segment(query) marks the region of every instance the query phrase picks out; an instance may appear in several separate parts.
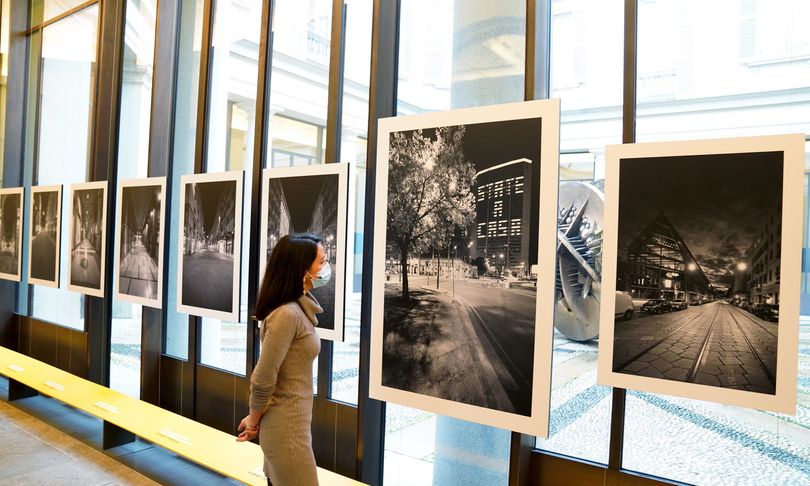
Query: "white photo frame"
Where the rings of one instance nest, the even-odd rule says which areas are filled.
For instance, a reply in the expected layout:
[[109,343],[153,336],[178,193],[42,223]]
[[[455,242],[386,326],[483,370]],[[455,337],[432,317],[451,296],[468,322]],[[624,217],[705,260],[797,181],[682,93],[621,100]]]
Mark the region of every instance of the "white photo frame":
[[[560,102],[554,99],[423,114],[412,116],[381,119],[378,124],[376,190],[370,371],[370,397],[478,423],[542,437],[548,436],[550,401],[556,244]],[[476,165],[472,188],[483,174],[504,167],[540,163],[538,183],[529,187],[539,189],[539,197],[533,195],[527,199],[529,205],[537,204],[538,213],[524,216],[531,235],[532,225],[537,225],[537,260],[522,263],[526,277],[539,268],[534,299],[525,318],[532,321],[530,364],[523,369],[531,370],[530,391],[517,387],[529,400],[524,413],[507,412],[506,407],[475,404],[448,395],[428,394],[384,384],[384,349],[397,339],[393,334],[386,335],[385,322],[387,264],[386,260],[388,203],[389,152],[392,133],[420,130],[437,130],[441,127],[455,127],[465,125],[465,132],[475,125],[493,127],[497,133],[484,132],[483,138],[488,150],[497,146],[495,157],[503,152],[502,162],[493,162],[486,168]],[[455,278],[456,257],[451,266],[453,303],[461,305],[456,329],[464,328],[471,340],[478,343],[478,350],[463,354],[473,362],[480,362],[481,373],[475,373],[471,367],[463,373],[475,375],[498,391],[494,400],[505,404],[503,397],[508,383],[496,369],[511,358],[492,359],[491,349],[501,346],[493,339],[486,346],[479,332],[484,327],[466,326],[478,312],[466,296],[462,305],[455,292],[460,288]],[[514,141],[526,139],[532,155],[504,155],[514,148]],[[525,138],[504,127],[527,126],[533,127]],[[492,255],[508,266],[511,261],[509,256]],[[436,276],[427,278],[437,279],[441,273],[441,263],[435,266]],[[478,316],[478,323],[493,322],[497,320]],[[441,346],[436,341],[426,341],[425,346]],[[511,323],[511,319],[500,319],[496,325]],[[526,235],[526,247],[531,248],[533,244]],[[518,191],[517,182],[513,182],[510,190]],[[488,291],[496,294],[501,291],[494,288]],[[408,260],[408,270],[413,266]]]
[[[24,188],[20,187],[16,188],[4,188],[0,189],[0,240],[3,240],[2,233],[6,233],[7,226],[12,225],[16,228],[14,231],[13,242],[1,242],[0,252],[5,260],[0,268],[0,279],[20,282],[22,275],[22,250],[23,246],[22,235],[24,204]],[[16,198],[16,214],[12,214],[13,202]],[[5,255],[9,251],[11,255]],[[11,204],[7,209],[7,204]]]
[[[631,184],[644,174],[642,167],[649,167],[649,173],[665,181],[668,173],[656,175],[656,169],[696,167],[692,161],[705,156],[705,172],[733,166],[724,176],[701,174],[714,188],[703,202],[716,220],[728,211],[724,199],[733,201],[734,187],[747,178],[756,189],[743,193],[743,201],[767,188],[774,191],[774,202],[767,209],[778,222],[768,222],[768,217],[741,221],[725,230],[700,233],[697,224],[698,214],[683,219],[685,228],[676,231],[693,231],[705,239],[720,240],[746,223],[760,231],[770,226],[782,238],[775,253],[778,276],[778,326],[759,318],[753,298],[762,299],[762,276],[768,271],[757,271],[753,262],[761,262],[755,251],[760,243],[750,236],[752,258],[725,267],[734,279],[723,297],[703,305],[700,297],[696,301],[688,283],[688,272],[705,271],[717,278],[716,265],[696,251],[681,252],[684,277],[680,277],[687,298],[698,305],[687,307],[682,317],[658,318],[664,324],[672,323],[672,329],[659,327],[661,335],[650,335],[642,347],[638,335],[645,325],[632,318],[636,331],[614,320],[615,299],[603,299],[601,308],[597,383],[604,385],[790,414],[795,414],[797,368],[804,173],[804,135],[776,135],[771,136],[634,144],[607,146],[606,166],[602,296],[613,295],[617,287],[619,248],[623,223],[636,221],[630,216],[620,221],[621,197],[639,184]],[[650,353],[686,332],[698,333],[699,354],[684,356],[692,365],[685,374],[673,368],[665,378],[652,376],[666,366],[662,361],[654,371],[642,362],[651,358]],[[739,379],[730,354],[725,361],[714,353],[720,349],[718,333],[713,332],[713,326],[728,326],[730,331],[753,344],[739,347],[750,362],[751,371],[746,381]],[[649,208],[660,203],[664,191],[652,181],[650,190],[657,189],[659,195],[649,201]],[[711,310],[716,310],[707,329],[699,313]],[[774,188],[762,174],[769,174],[780,188]],[[708,376],[716,371],[706,367],[718,362],[715,380]],[[754,281],[755,293],[742,291]],[[755,334],[764,336],[757,345],[751,337]],[[780,176],[777,163],[764,163],[771,160],[783,162]],[[765,350],[775,346],[775,360]],[[712,286],[719,296],[723,286]],[[759,374],[768,378],[759,386]],[[675,270],[671,284],[679,278]],[[623,189],[621,176],[628,178]],[[681,240],[688,249],[685,235]]]
[[[106,262],[105,254],[106,232],[107,181],[71,184],[71,214],[69,226],[68,281],[68,290],[97,297],[104,297],[105,270]],[[98,220],[89,222],[91,232],[98,232],[98,238],[83,238],[77,241],[80,236],[74,233],[82,230],[77,222],[77,199],[82,197],[94,199],[96,204],[100,204]]]
[[[114,274],[115,298],[118,300],[160,309],[162,305],[164,276],[163,275],[163,265],[165,252],[165,219],[166,177],[153,177],[119,182],[116,221],[115,257]],[[141,214],[144,221],[140,224],[149,230],[149,219],[158,225],[156,236],[149,236],[150,242],[139,242],[140,256],[123,255],[122,240],[125,236],[124,220],[126,211],[130,208],[141,208],[151,214]],[[144,238],[141,231],[140,239]],[[156,253],[153,257],[150,253]]]
[[[180,255],[178,259],[177,295],[177,312],[239,323],[240,315],[241,266],[241,228],[243,204],[243,170],[229,172],[185,175],[181,177],[180,198]],[[203,243],[197,239],[200,235],[187,235],[187,211],[198,212],[199,220],[193,225],[200,230],[199,224],[213,228],[213,219],[217,215],[209,213],[222,209],[222,198],[233,194],[233,239],[229,250],[227,240],[216,243],[209,241],[204,249]],[[196,194],[206,190],[207,202],[217,205],[204,210],[199,203],[191,204],[187,199],[187,192],[192,191]],[[211,257],[207,263],[200,260],[207,256]],[[187,248],[190,243],[198,247],[193,249]],[[218,268],[205,268],[214,264]]]
[[[59,288],[62,194],[62,185],[50,185],[48,186],[32,186],[30,194],[30,219],[28,237],[29,241],[28,270],[28,284],[40,285],[55,288]],[[47,204],[47,208],[41,208],[40,204]],[[54,214],[50,214],[52,205]]]
[[[350,172],[350,163],[329,163],[307,166],[299,166],[264,169],[262,177],[261,230],[259,235],[260,245],[259,259],[260,263],[260,286],[264,275],[268,259],[270,202],[271,196],[278,198],[284,197],[283,202],[288,219],[294,211],[288,207],[295,197],[301,197],[301,193],[305,193],[307,185],[313,191],[327,183],[336,198],[336,235],[323,235],[327,258],[332,252],[335,257],[333,272],[334,288],[331,305],[328,301],[330,296],[326,295],[319,300],[324,308],[324,313],[318,316],[320,326],[315,329],[322,339],[340,342],[344,340],[345,298],[345,290],[351,274],[347,262],[353,248],[347,238],[348,208]],[[310,204],[314,212],[322,194],[314,197],[303,197],[301,204],[308,207],[300,209],[307,213]],[[284,189],[284,185],[295,184],[302,189],[295,195],[287,195]],[[330,317],[333,325],[320,327],[325,317]],[[296,233],[307,232],[306,228],[292,227]],[[315,289],[311,292],[317,298],[321,289]],[[279,238],[291,232],[283,231],[274,238]]]

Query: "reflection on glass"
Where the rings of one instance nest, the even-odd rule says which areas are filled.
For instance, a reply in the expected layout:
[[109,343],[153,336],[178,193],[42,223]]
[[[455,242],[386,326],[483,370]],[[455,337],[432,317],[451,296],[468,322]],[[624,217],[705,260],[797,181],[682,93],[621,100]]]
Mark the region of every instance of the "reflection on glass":
[[[254,133],[258,76],[258,61],[262,7],[262,2],[258,0],[241,1],[233,0],[216,3],[211,49],[209,130],[207,144],[207,162],[206,171],[210,173],[245,169],[244,194],[251,194]],[[205,364],[241,374],[245,373],[247,349],[247,286],[249,258],[242,258],[239,322],[228,322],[204,318],[202,322],[201,350],[200,361]],[[248,205],[243,212],[242,233],[242,245],[249,245],[251,209]]]
[[[204,0],[182,1],[182,11],[180,17],[180,31],[178,47],[177,84],[186,88],[177,90],[175,102],[174,137],[174,149],[172,167],[170,213],[168,250],[169,268],[165,289],[176,289],[177,281],[179,238],[179,216],[180,212],[179,201],[181,188],[180,181],[182,175],[193,173],[195,152],[197,105],[200,65],[202,25]],[[188,332],[189,320],[187,315],[177,313],[176,292],[168,291],[167,296],[167,306],[164,310],[167,316],[165,349],[167,354],[183,359],[188,358]]]
[[[404,0],[401,5],[397,113],[403,115],[431,111],[521,101],[523,96],[525,53],[525,2],[513,0],[494,3],[481,0],[458,2],[446,0]],[[386,485],[448,484],[459,477],[473,477],[482,484],[507,484],[510,432],[402,407],[388,405],[386,414],[385,461],[384,472]]]
[[30,2],[30,13],[31,27],[58,16],[85,3],[86,0],[42,0],[40,1],[34,1]]
[[10,14],[10,2],[2,2],[0,5],[0,187],[3,186],[3,151],[5,136],[5,122],[6,118],[5,114],[7,91],[8,65],[9,40]]
[[271,122],[273,129],[273,142],[271,154],[271,167],[280,167],[312,165],[322,162],[325,145],[325,127],[312,124],[292,119],[279,115],[274,115]]
[[[71,183],[84,182],[88,161],[96,71],[96,51],[98,16],[98,6],[92,6],[44,28],[42,36],[41,77],[40,112],[37,149],[38,172],[36,177],[38,185],[63,184],[66,189]],[[33,294],[33,317],[78,329],[84,329],[83,299],[80,294],[67,291],[67,271],[62,271],[60,277],[60,288],[49,288],[37,286]],[[60,255],[60,268],[67,269],[69,245],[62,245]],[[69,228],[70,210],[62,210],[61,228]],[[63,209],[69,199],[63,193]]]
[[332,2],[327,0],[311,0],[303,5],[298,0],[277,0],[275,4],[273,49],[270,102],[270,120],[266,142],[270,160],[265,163],[269,167],[294,166],[336,161],[323,161],[325,145],[324,129],[327,115],[328,79]]
[[[126,10],[126,22],[121,93],[121,104],[118,147],[117,181],[147,178],[154,53],[156,0],[128,0]],[[126,393],[140,399],[141,338],[141,305],[114,301],[111,327],[110,378],[110,388]],[[116,204],[121,205],[122,195],[118,194]]]
[[[638,140],[643,141],[807,132],[808,103],[796,96],[810,78],[810,36],[803,20],[810,16],[810,3],[800,0],[719,2],[711,5],[693,0],[669,1],[639,2],[638,116]],[[690,483],[743,483],[804,484],[810,482],[810,435],[806,434],[810,423],[810,320],[805,315],[800,321],[798,404],[795,417],[646,393],[629,393],[626,406],[624,468]],[[649,442],[654,433],[656,445]]]
[[[621,142],[623,2],[619,0],[590,0],[579,2],[556,0],[552,3],[551,63],[551,96],[561,98],[561,148],[566,152],[560,155],[560,198],[561,210],[574,206],[587,209],[592,222],[599,226],[602,222],[601,192],[604,173],[604,144]],[[597,341],[591,338],[595,326],[598,333],[598,307],[587,313],[589,300],[595,296],[579,299],[575,294],[560,292],[556,300],[552,379],[551,413],[548,439],[537,439],[537,448],[601,463],[607,463],[608,452],[611,400],[611,389],[596,385]],[[558,264],[572,265],[571,257],[564,249],[559,252]],[[579,187],[566,181],[581,181],[589,187]]]

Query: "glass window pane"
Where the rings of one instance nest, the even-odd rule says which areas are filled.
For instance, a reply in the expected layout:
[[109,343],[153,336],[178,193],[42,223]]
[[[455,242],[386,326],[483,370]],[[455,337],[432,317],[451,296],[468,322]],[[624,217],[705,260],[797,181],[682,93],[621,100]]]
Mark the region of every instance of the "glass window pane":
[[[154,52],[156,0],[127,0],[126,23],[121,96],[120,123],[118,137],[117,182],[132,179],[140,179],[148,176],[148,157]],[[110,388],[126,393],[136,398],[140,397],[142,305],[115,301],[112,306],[110,372]],[[116,205],[121,204],[121,195],[117,194]]]
[[179,242],[179,215],[182,210],[179,206],[181,188],[180,177],[194,172],[197,106],[201,52],[201,43],[204,0],[183,1],[180,19],[180,37],[178,46],[177,85],[186,87],[176,91],[174,128],[174,145],[172,163],[171,191],[168,251],[168,269],[167,280],[164,287],[167,291],[167,307],[163,310],[167,314],[165,352],[169,355],[184,359],[188,359],[188,335],[189,321],[188,314],[178,314],[176,294]]
[[8,67],[9,38],[10,18],[10,1],[0,3],[0,187],[3,187],[3,171],[5,126],[6,114],[5,116],[7,91]]
[[30,16],[31,26],[34,26],[46,21],[50,20],[66,12],[83,4],[87,0],[44,0],[40,1],[34,1],[30,2],[31,14]]
[[[404,0],[401,5],[399,68],[397,111],[400,115],[439,110],[521,101],[524,96],[525,33],[525,2],[512,0],[497,3],[481,0],[458,2],[447,0]],[[507,484],[510,432],[389,404],[386,411],[386,429],[384,465],[385,484],[421,485],[455,483],[462,476],[468,484]]]
[[[207,172],[244,170],[244,194],[251,195],[255,120],[258,73],[258,63],[262,2],[258,0],[242,1],[230,1],[216,2],[211,52],[209,129],[207,147]],[[200,361],[205,364],[244,375],[246,369],[248,316],[247,301],[247,281],[249,273],[247,252],[243,250],[241,265],[240,322],[227,322],[206,318],[202,320]],[[242,243],[244,250],[249,246],[251,208],[249,204],[243,207]]]
[[[639,2],[638,114],[638,139],[642,141],[807,132],[810,104],[797,94],[805,89],[810,78],[810,38],[804,20],[810,16],[810,4],[801,0],[751,0],[712,2],[663,0]],[[809,320],[805,315],[800,322],[798,405],[795,417],[646,393],[629,393],[627,398],[624,461],[625,468],[689,483],[741,483],[753,481],[784,484],[810,483],[809,453],[810,402],[808,392],[808,369]],[[695,244],[685,240],[687,247]]]
[[352,276],[346,285],[344,323],[344,342],[334,344],[333,354],[332,399],[356,405],[358,401],[359,383],[360,310],[361,294],[363,229],[364,222],[369,80],[372,15],[372,2],[368,0],[348,0],[347,4],[346,27],[346,48],[344,66],[344,87],[340,162],[350,162],[353,167],[354,201],[354,214],[347,235],[350,245],[354,243],[354,252],[346,262],[354,269],[348,273]]
[[[37,151],[37,185],[63,184],[62,211],[62,229],[69,228],[70,202],[69,184],[87,181],[93,104],[96,82],[96,48],[98,21],[98,6],[93,6],[43,28],[39,106],[40,110]],[[78,329],[84,329],[83,295],[67,291],[68,245],[62,243],[60,254],[60,289],[36,286],[33,295],[33,317]]]
[[[570,205],[588,208],[590,217],[599,225],[602,217],[602,185],[604,174],[604,145],[621,142],[623,4],[621,0],[589,0],[577,2],[556,0],[552,4],[551,61],[551,97],[561,98],[561,114],[560,199],[561,210]],[[594,293],[584,298],[572,293],[559,292],[556,301],[550,427],[548,439],[537,439],[537,448],[601,463],[607,463],[610,424],[611,392],[609,388],[596,385],[596,365],[597,347],[595,331],[598,327],[598,296]],[[572,256],[562,247],[557,258],[571,264]],[[584,187],[569,181],[578,181],[588,186]]]
[[271,91],[269,99],[270,120],[266,142],[270,160],[264,163],[269,167],[309,165],[324,162],[325,130],[327,113],[328,79],[332,2],[328,0],[311,0],[303,4],[297,0],[277,0],[275,4]]

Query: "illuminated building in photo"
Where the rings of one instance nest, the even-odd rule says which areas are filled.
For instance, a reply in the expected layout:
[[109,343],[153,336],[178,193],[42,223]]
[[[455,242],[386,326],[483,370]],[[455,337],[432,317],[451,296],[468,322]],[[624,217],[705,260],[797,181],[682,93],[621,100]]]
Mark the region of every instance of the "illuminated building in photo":
[[473,242],[470,248],[470,257],[488,259],[490,265],[498,269],[500,274],[510,270],[514,276],[527,276],[530,268],[529,262],[531,198],[532,161],[526,158],[519,158],[477,172],[475,185],[473,189],[476,199],[476,217]]
[[691,302],[698,298],[707,298],[713,294],[712,286],[689,249],[664,213],[659,213],[627,247],[619,252],[617,279],[617,290],[626,292],[635,298],[684,298]]
[[781,199],[772,209],[765,224],[761,230],[756,241],[752,246],[751,257],[751,270],[749,286],[750,294],[750,302],[757,303],[779,304],[779,293],[781,262],[781,208]]

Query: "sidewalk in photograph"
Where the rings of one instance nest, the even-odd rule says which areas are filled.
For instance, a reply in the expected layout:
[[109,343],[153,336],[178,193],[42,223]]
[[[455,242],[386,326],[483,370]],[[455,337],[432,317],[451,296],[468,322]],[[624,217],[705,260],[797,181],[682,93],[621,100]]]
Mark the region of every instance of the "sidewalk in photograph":
[[[384,385],[451,400],[502,410],[511,410],[512,406],[495,368],[504,366],[486,350],[476,333],[466,309],[450,295],[449,289],[432,289],[413,281],[410,290],[412,299],[409,303],[412,307],[397,307],[387,304],[385,320],[393,327],[384,338]],[[401,291],[399,284],[388,284],[385,289],[387,302],[397,302]]]
[[760,319],[726,302],[719,301],[674,312],[615,323],[613,369],[618,372],[770,394],[775,393],[777,325]]

